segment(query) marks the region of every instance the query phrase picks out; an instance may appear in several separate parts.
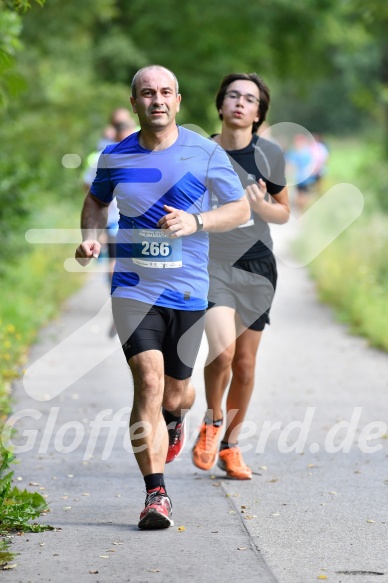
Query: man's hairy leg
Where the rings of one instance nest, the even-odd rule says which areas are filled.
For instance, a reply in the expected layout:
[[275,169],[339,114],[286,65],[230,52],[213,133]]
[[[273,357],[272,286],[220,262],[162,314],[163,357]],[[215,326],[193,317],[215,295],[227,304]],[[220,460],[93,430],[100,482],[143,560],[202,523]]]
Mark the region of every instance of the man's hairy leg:
[[178,380],[166,375],[165,378],[165,386],[163,402],[163,407],[169,411],[173,415],[177,417],[183,416],[187,411],[191,409],[195,399],[195,390],[190,379]]
[[157,350],[149,350],[132,357],[129,362],[134,381],[134,395],[133,406],[130,418],[130,437],[136,459],[143,476],[155,473],[164,473],[164,469],[168,445],[168,438],[166,426],[161,411],[164,389],[164,373],[163,354]]

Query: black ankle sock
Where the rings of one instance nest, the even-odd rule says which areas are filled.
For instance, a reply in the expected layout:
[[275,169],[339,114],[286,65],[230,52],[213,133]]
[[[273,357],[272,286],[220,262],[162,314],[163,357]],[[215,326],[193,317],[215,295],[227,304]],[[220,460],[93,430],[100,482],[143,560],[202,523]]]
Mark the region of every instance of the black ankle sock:
[[231,443],[223,441],[221,441],[220,446],[220,451],[224,451],[223,450],[232,448],[238,445],[236,444],[238,443]]
[[219,420],[209,420],[209,419],[205,417],[205,424],[208,425],[213,425],[216,427],[221,427],[223,423],[223,418],[222,418]]
[[156,490],[154,489],[163,488],[165,492],[166,491],[165,487],[164,478],[164,474],[162,473],[153,473],[155,474],[150,474],[144,477],[145,485],[147,493],[151,490]]
[[183,418],[174,416],[172,413],[167,410],[163,408],[162,410],[163,416],[165,420],[167,426],[171,423],[181,423]]

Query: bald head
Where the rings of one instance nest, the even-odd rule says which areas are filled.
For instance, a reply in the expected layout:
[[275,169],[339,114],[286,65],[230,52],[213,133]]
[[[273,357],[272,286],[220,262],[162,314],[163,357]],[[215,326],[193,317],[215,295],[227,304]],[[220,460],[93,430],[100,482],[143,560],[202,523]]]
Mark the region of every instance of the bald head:
[[131,85],[132,97],[136,99],[137,95],[137,82],[143,75],[145,73],[152,70],[161,70],[169,74],[173,80],[175,87],[176,95],[180,94],[179,93],[179,88],[178,81],[174,73],[170,70],[165,67],[158,65],[152,65],[141,68],[134,76]]

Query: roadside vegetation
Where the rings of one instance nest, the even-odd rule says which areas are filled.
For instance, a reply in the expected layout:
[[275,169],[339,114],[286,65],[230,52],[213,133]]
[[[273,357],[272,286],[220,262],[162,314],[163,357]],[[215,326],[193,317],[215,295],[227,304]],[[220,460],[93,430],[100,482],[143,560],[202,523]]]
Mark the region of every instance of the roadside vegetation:
[[[360,139],[342,140],[330,140],[330,156],[329,171],[324,183],[324,190],[338,183],[347,182],[357,186],[363,194],[365,204],[363,214],[350,226],[309,265],[310,272],[315,280],[321,300],[334,306],[339,319],[348,324],[351,332],[366,337],[372,346],[388,351],[388,213],[388,206],[386,188],[387,171],[377,146]],[[306,230],[296,244],[297,253],[303,256],[303,249],[327,227],[327,221],[333,221],[342,210],[334,205],[327,217],[323,216]]]
[[[19,260],[15,260],[2,272],[2,299],[0,307],[0,437],[3,432],[5,422],[14,404],[12,397],[12,385],[23,373],[23,367],[28,355],[28,349],[35,339],[38,329],[56,316],[65,299],[79,287],[83,280],[76,274],[70,274],[63,268],[64,260],[74,254],[74,245],[41,245],[26,251]],[[36,521],[41,515],[45,515],[50,511],[44,496],[37,492],[21,490],[13,483],[12,465],[15,460],[12,452],[5,449],[0,439],[0,568],[10,568],[13,557],[9,547],[10,537],[13,533],[32,532],[40,532],[53,527]],[[67,227],[74,221],[73,228],[77,226],[79,209],[73,208],[68,204],[58,204],[55,208],[44,211],[31,223],[36,229],[48,224],[59,227]]]

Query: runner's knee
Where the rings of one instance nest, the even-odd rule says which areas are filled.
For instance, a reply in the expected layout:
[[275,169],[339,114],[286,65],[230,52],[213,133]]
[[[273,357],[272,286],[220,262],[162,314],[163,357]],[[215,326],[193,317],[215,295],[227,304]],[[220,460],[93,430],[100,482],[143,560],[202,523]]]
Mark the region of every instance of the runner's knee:
[[157,371],[150,371],[145,374],[140,377],[141,378],[134,379],[134,400],[138,400],[145,401],[162,399],[163,391],[163,377],[160,376]]
[[218,372],[222,372],[230,367],[233,361],[234,353],[234,347],[228,347],[211,362],[210,365],[215,370]]
[[189,380],[185,380],[181,381],[175,380],[177,381],[171,382],[166,381],[165,390],[163,400],[163,407],[169,411],[174,411],[180,407],[182,400],[184,394],[189,384]]
[[244,355],[240,355],[242,356],[237,356],[233,362],[232,367],[233,376],[239,383],[244,384],[251,382],[254,376],[255,364],[255,359]]

